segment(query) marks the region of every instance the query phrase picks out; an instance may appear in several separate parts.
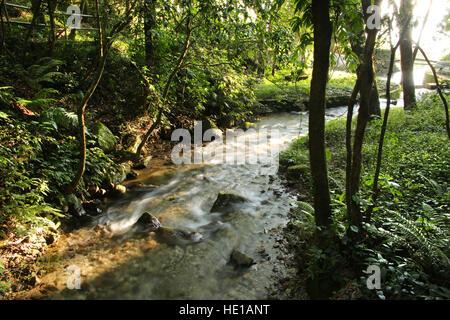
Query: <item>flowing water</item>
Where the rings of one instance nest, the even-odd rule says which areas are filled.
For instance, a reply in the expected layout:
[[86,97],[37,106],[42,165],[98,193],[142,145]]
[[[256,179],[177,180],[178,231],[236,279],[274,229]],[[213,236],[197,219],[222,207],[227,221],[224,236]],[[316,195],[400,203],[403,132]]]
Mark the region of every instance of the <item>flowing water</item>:
[[[176,165],[169,163],[143,170],[136,182],[143,184],[120,198],[110,201],[102,214],[96,218],[91,225],[64,236],[51,251],[47,257],[48,266],[46,275],[42,277],[41,284],[33,294],[37,297],[60,299],[263,299],[267,297],[269,288],[275,283],[277,278],[289,271],[279,259],[280,252],[277,248],[278,233],[286,223],[288,212],[296,199],[285,188],[277,176],[278,164],[278,149],[285,149],[291,140],[307,132],[307,113],[286,113],[269,116],[258,122],[255,130],[248,130],[243,134],[252,145],[251,153],[259,156],[259,163],[229,164],[212,161],[201,165]],[[158,218],[164,226],[187,229],[197,232],[203,236],[202,241],[186,245],[171,245],[160,243],[153,233],[147,234],[140,233],[135,224],[144,211],[150,212]],[[232,213],[225,215],[210,210],[220,192],[232,192],[250,200],[234,208]],[[232,250],[237,249],[254,258],[256,264],[246,269],[236,268],[229,263]],[[226,146],[234,149],[238,157],[249,150],[247,144],[239,140]],[[78,271],[81,277],[81,290],[67,290],[67,282],[72,280]],[[326,110],[328,119],[345,115],[345,107]],[[254,138],[257,130],[268,130],[270,143],[265,139]],[[107,225],[115,234],[106,233],[96,224]],[[211,151],[220,147],[217,140],[206,147]],[[68,273],[67,267],[76,270],[74,274]],[[274,135],[276,129],[281,135]]]

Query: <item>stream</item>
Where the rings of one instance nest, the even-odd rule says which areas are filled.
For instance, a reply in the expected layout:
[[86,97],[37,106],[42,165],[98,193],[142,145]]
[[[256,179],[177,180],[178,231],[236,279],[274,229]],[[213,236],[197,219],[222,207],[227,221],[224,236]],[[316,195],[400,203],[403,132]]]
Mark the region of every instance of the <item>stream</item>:
[[[284,113],[265,117],[256,124],[256,129],[278,130],[280,134],[268,144],[266,140],[253,137],[255,130],[247,130],[243,134],[251,140],[260,160],[255,164],[232,164],[211,162],[200,165],[177,165],[167,162],[141,171],[137,180],[127,182],[128,186],[140,182],[142,187],[133,189],[123,196],[109,200],[104,210],[90,225],[66,234],[50,249],[43,262],[45,273],[39,280],[40,284],[28,296],[32,298],[60,299],[266,299],[278,280],[291,271],[285,266],[279,246],[282,228],[287,224],[289,211],[295,201],[295,196],[286,190],[281,180],[277,177],[278,165],[278,153],[267,151],[285,149],[294,138],[307,133],[307,113]],[[164,226],[192,230],[202,235],[202,241],[186,245],[171,245],[161,242],[151,233],[142,234],[134,224],[145,211],[151,212]],[[232,192],[249,200],[233,208],[233,212],[226,215],[210,211],[220,192]],[[234,248],[254,258],[255,264],[248,268],[237,268],[228,261]],[[327,109],[327,118],[332,119],[346,114],[346,107]],[[230,144],[239,155],[247,150],[240,139]],[[80,289],[75,288],[69,289],[67,285],[76,275],[80,275]],[[107,233],[96,225],[107,225],[114,233]],[[211,142],[207,147],[214,150],[217,142]]]

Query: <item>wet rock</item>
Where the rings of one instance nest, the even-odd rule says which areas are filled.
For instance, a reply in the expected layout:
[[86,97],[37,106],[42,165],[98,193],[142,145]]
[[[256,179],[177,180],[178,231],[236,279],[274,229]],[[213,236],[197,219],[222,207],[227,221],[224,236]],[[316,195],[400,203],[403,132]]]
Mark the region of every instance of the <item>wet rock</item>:
[[113,179],[113,183],[118,184],[120,184],[128,179],[128,176],[131,174],[132,170],[131,165],[128,163],[121,163],[118,169],[118,171],[116,175],[115,175]]
[[127,192],[127,188],[125,186],[121,185],[115,185],[112,190],[112,191],[109,192],[108,196],[111,197],[119,197],[125,195]]
[[234,249],[231,254],[230,259],[230,263],[238,267],[250,267],[255,264],[255,262],[253,258],[246,254],[236,249]]
[[133,180],[137,178],[138,176],[138,174],[136,172],[132,171],[130,171],[126,176],[126,180]]
[[116,185],[114,188],[115,191],[121,194],[125,194],[127,192],[127,188],[125,186],[121,185]]
[[202,241],[203,239],[202,235],[196,232],[180,229],[164,227],[161,227],[155,231],[156,236],[158,241],[171,245],[185,245]]
[[149,185],[139,182],[135,182],[137,183],[132,183],[128,185],[127,184],[127,189],[131,191],[144,191],[148,192],[151,189],[159,188],[157,186],[153,185]]
[[146,231],[155,231],[162,227],[161,223],[160,222],[155,216],[148,212],[144,212],[138,220],[137,225],[144,229]]
[[101,210],[102,203],[99,199],[95,199],[95,200],[84,203],[84,207],[89,215],[93,215],[94,216],[98,215],[102,213],[102,208]]
[[63,201],[65,206],[67,210],[67,212],[71,213],[72,215],[80,217],[85,215],[87,213],[86,212],[82,205],[81,200],[77,198],[74,194],[70,194],[72,195],[67,195],[65,196]]
[[248,201],[249,200],[242,196],[233,193],[225,192],[220,192],[210,212],[217,212],[226,214],[234,211],[233,205],[240,204],[248,202]]
[[132,167],[132,169],[137,170],[142,170],[146,168],[150,165],[152,158],[152,156],[149,156],[145,158]]

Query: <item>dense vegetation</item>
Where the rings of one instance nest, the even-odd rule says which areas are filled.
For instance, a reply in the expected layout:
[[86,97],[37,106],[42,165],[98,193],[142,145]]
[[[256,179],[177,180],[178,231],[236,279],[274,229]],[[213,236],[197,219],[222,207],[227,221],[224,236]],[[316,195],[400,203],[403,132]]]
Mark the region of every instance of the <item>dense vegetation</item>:
[[[81,28],[68,28],[73,16],[65,11],[73,3],[65,0],[17,0],[12,3],[1,1],[0,86],[0,295],[25,290],[36,284],[36,261],[62,233],[82,225],[95,200],[123,192],[122,183],[136,174],[131,168],[145,168],[152,157],[168,160],[171,133],[178,128],[193,129],[194,121],[203,120],[204,129],[215,128],[246,127],[261,116],[280,111],[309,111],[310,134],[294,142],[281,158],[281,171],[299,194],[298,208],[293,211],[286,233],[300,269],[300,283],[304,278],[313,298],[408,298],[449,298],[449,137],[448,95],[442,92],[449,78],[438,74],[418,44],[414,53],[411,31],[414,20],[411,0],[402,0],[399,7],[391,0],[391,12],[382,18],[382,28],[368,28],[368,8],[383,1],[355,0],[312,1],[292,0],[185,0],[75,1],[83,15]],[[413,67],[418,51],[434,71],[430,81],[439,91],[416,100]],[[382,266],[383,290],[368,291],[362,271],[368,264]],[[325,126],[325,107],[348,105],[349,119],[332,121]],[[403,87],[390,84],[394,71],[402,71]],[[404,109],[389,109],[403,91]],[[384,96],[388,101],[387,111],[381,112],[380,101]],[[443,22],[440,32],[448,32],[448,21]],[[400,68],[395,62],[400,55]]]
[[[333,227],[338,237],[333,245],[324,250],[311,244],[309,240],[314,230],[313,207],[301,201],[298,209],[293,210],[293,219],[288,227],[291,247],[298,251],[298,259],[303,269],[303,277],[313,279],[329,277],[331,281],[327,289],[335,292],[334,297],[373,298],[375,294],[367,290],[366,277],[361,271],[366,270],[368,265],[376,264],[382,266],[383,289],[376,292],[379,298],[386,299],[436,298],[449,299],[448,283],[450,226],[449,221],[449,180],[450,174],[448,142],[444,130],[445,117],[437,95],[427,95],[421,99],[417,110],[406,112],[401,109],[395,109],[389,120],[381,178],[381,193],[371,218],[366,217],[364,228],[367,232],[365,239],[356,245],[345,234],[348,227],[345,205],[345,119],[332,120],[326,126],[326,144],[329,154],[329,159],[333,217]],[[308,161],[308,136],[294,142],[287,151],[283,153],[280,161],[282,169],[292,186],[300,190],[302,199],[309,201],[310,176]],[[382,122],[378,120],[371,122],[367,131],[364,149],[364,164],[361,195],[362,206],[367,209],[371,204],[372,187],[375,170],[379,134]],[[312,290],[317,290],[316,283],[311,282]],[[324,291],[314,293],[322,296]]]

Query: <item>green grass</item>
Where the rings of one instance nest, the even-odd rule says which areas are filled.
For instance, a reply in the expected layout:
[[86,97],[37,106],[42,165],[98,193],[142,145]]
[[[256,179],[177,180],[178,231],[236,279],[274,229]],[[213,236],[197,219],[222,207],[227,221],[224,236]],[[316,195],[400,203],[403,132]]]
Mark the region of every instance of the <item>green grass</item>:
[[[290,76],[291,72],[288,70],[281,70],[273,77],[270,75],[266,76],[262,82],[256,86],[256,96],[258,100],[274,99],[278,100],[285,99],[298,99],[300,100],[308,98],[310,87],[311,75],[310,71],[306,72],[308,79],[302,80],[295,82],[286,80],[285,76]],[[335,71],[332,75],[327,88],[327,93],[329,96],[344,95],[350,95],[356,80],[356,75],[339,71]]]

